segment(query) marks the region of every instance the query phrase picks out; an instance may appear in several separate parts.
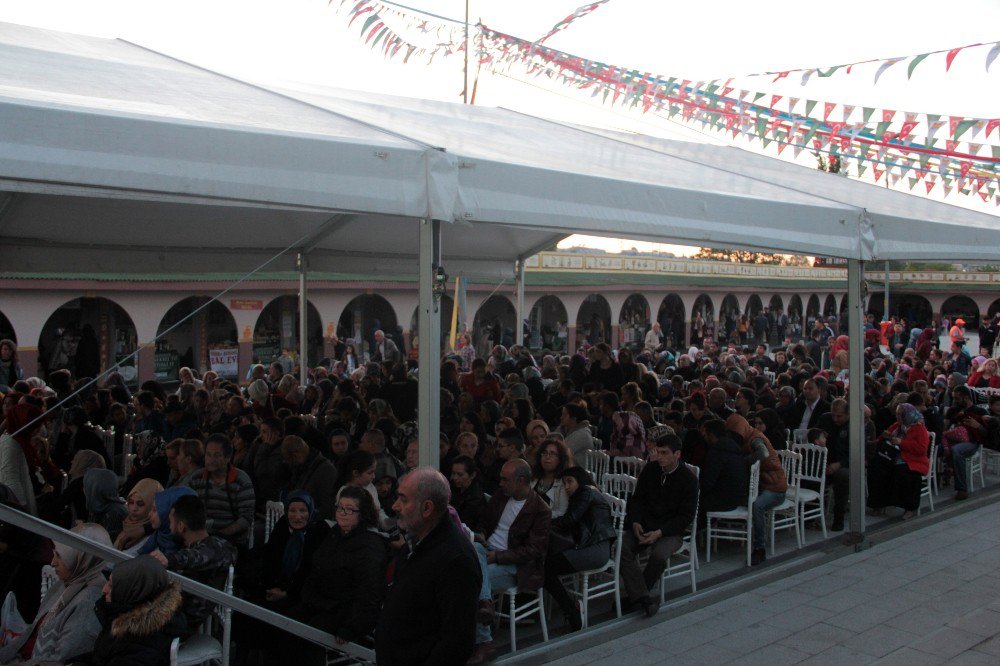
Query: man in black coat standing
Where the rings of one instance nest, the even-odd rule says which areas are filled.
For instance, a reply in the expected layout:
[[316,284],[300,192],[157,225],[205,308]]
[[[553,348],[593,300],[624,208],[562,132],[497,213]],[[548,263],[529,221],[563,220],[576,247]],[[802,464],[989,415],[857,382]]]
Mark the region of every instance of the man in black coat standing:
[[482,582],[481,568],[471,542],[447,513],[451,489],[445,477],[433,468],[419,467],[403,477],[393,509],[398,512],[398,526],[406,532],[407,543],[390,567],[388,589],[380,618],[375,631],[377,664],[406,665],[464,665],[474,651],[476,613]]

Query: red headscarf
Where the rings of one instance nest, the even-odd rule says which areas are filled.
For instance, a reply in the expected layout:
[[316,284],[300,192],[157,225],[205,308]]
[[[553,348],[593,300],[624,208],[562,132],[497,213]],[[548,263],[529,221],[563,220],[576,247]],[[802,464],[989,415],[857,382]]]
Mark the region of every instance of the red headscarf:
[[[25,403],[19,403],[12,408],[8,414],[6,424],[7,430],[19,444],[32,472],[39,468],[40,462],[38,455],[31,443],[31,436],[42,424],[41,420],[37,420],[43,413],[40,407]],[[30,427],[18,433],[25,425],[32,423]]]

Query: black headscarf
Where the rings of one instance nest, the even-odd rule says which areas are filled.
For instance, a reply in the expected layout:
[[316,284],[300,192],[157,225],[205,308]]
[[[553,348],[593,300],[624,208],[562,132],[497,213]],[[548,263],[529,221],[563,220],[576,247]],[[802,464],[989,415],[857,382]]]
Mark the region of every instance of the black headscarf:
[[118,610],[126,610],[139,605],[151,599],[162,592],[169,584],[170,580],[163,566],[150,556],[138,556],[132,559],[117,564],[112,571],[111,590],[112,605]]

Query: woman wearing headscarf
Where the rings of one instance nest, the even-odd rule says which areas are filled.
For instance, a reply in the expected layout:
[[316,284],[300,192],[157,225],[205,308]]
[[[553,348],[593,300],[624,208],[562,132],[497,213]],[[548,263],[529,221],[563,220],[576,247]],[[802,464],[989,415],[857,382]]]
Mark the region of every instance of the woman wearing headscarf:
[[140,664],[144,666],[169,666],[170,643],[186,631],[185,619],[181,613],[182,597],[180,585],[170,580],[165,568],[152,558],[138,557],[116,565],[94,609],[102,630],[96,640],[88,662],[94,666],[124,666],[128,664]]
[[83,481],[85,474],[92,469],[106,469],[105,461],[97,452],[90,450],[81,450],[74,455],[68,475],[68,483],[63,496],[63,507],[72,510],[71,520],[66,524],[72,524],[72,520],[83,520],[88,513]]
[[565,514],[552,520],[551,527],[552,533],[560,536],[550,539],[549,551],[545,563],[545,589],[551,594],[566,617],[571,628],[575,631],[582,627],[582,621],[578,607],[568,594],[560,579],[563,575],[600,568],[609,560],[611,540],[615,537],[610,504],[594,486],[591,475],[584,468],[573,466],[562,471],[562,484],[569,497],[568,509]]
[[765,558],[766,534],[766,512],[784,502],[788,485],[786,476],[779,457],[773,446],[764,433],[750,425],[746,419],[737,413],[726,418],[726,429],[737,436],[749,464],[760,461],[759,484],[759,494],[752,507],[753,515],[753,540],[750,564],[755,565],[763,562]]
[[[57,578],[42,599],[38,613],[23,635],[0,649],[0,664],[18,663],[37,664],[44,662],[64,663],[79,655],[90,653],[101,628],[94,610],[95,603],[101,596],[105,580],[102,570],[105,564],[104,560],[62,544],[56,544],[52,562]],[[72,531],[80,536],[110,548],[111,542],[106,531],[99,525],[85,523],[75,526]]]
[[[34,617],[38,609],[42,567],[52,560],[52,546],[49,540],[24,529],[0,521],[0,598],[5,598],[9,592],[14,592],[17,601],[17,605],[22,617]],[[9,487],[0,484],[0,504],[24,512],[24,507],[19,502]]]
[[29,513],[37,515],[36,493],[42,485],[36,475],[39,469],[38,455],[31,443],[32,435],[42,426],[41,408],[31,404],[21,403],[12,407],[7,415],[6,426],[7,432],[0,437],[0,484],[8,486],[20,505]]
[[196,495],[194,490],[186,486],[175,486],[156,493],[154,497],[154,511],[149,513],[150,524],[154,531],[139,548],[136,552],[138,556],[158,550],[166,556],[179,550],[179,544],[174,538],[170,530],[169,519],[170,512],[175,502],[181,497],[188,495]]
[[167,442],[158,432],[151,430],[145,430],[134,436],[133,440],[137,456],[124,487],[127,493],[140,479],[154,479],[162,486],[166,486],[170,482],[171,471],[166,452]]
[[104,469],[90,469],[85,473],[83,483],[88,517],[87,522],[98,524],[106,529],[111,539],[116,539],[122,530],[123,522],[128,513],[125,503],[119,496],[118,489],[118,476],[110,470]]
[[126,498],[126,506],[127,514],[122,523],[122,529],[113,543],[116,549],[126,551],[138,548],[154,530],[151,524],[150,517],[155,508],[155,495],[163,489],[162,485],[154,479],[142,479],[131,489]]
[[304,580],[310,569],[313,555],[330,531],[327,523],[319,517],[312,496],[304,491],[294,491],[284,500],[285,514],[276,523],[264,548],[263,569],[261,581],[267,606],[279,611],[286,610],[298,601]]
[[923,417],[917,407],[908,403],[903,403],[896,407],[896,422],[890,426],[884,434],[876,455],[872,457],[868,467],[868,507],[879,514],[888,506],[896,506],[904,509],[903,519],[911,518],[919,507],[923,478],[929,471],[929,436]]
[[922,361],[927,361],[937,341],[937,335],[934,327],[928,327],[923,329],[918,337],[915,349],[916,356]]

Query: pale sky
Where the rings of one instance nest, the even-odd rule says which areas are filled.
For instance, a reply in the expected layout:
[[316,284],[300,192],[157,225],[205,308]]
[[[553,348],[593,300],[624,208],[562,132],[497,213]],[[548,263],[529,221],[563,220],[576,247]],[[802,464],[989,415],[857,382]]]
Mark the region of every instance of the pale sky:
[[[1000,39],[1000,0],[965,0],[954,5],[936,0],[853,0],[805,5],[718,0],[708,4],[644,0],[613,0],[550,39],[547,46],[599,61],[692,80],[735,77],[757,72],[821,66],[916,54]],[[126,39],[209,68],[260,81],[299,81],[460,103],[462,87],[462,57],[438,58],[431,64],[415,59],[404,65],[401,57],[388,62],[361,42],[358,22],[348,30],[346,14],[353,0],[343,7],[335,0],[201,0],[0,0],[0,20],[71,32]],[[794,75],[773,85],[772,77],[738,78],[733,86],[788,96],[925,113],[992,118],[1000,117],[1000,58],[986,74],[984,49],[960,53],[946,74],[943,55],[928,57],[907,81],[905,66],[893,67],[873,86],[873,66],[859,67],[851,74],[812,80],[804,87]],[[537,115],[673,138],[749,147],[746,142],[687,127],[666,118],[603,106],[586,94],[541,78],[530,78],[516,68],[506,75],[480,74],[477,104],[502,106]],[[470,0],[470,19],[524,39],[535,40],[586,0]],[[464,14],[465,0],[409,0],[406,4],[460,20]],[[997,215],[997,208],[974,197],[951,195],[946,202]],[[598,239],[591,242],[606,249],[653,248],[651,244]],[[804,150],[801,163],[814,166],[815,160]],[[658,246],[669,251],[682,251],[676,246]],[[989,143],[1000,144],[994,133]]]

